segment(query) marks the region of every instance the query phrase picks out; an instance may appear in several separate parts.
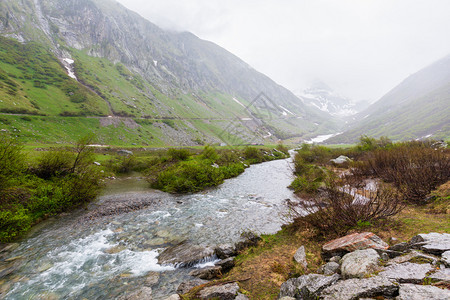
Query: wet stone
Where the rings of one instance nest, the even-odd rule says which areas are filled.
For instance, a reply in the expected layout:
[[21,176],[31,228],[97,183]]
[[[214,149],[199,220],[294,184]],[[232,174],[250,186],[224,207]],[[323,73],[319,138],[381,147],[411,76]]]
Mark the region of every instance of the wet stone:
[[230,257],[226,259],[224,259],[216,263],[215,265],[220,267],[222,268],[222,272],[227,272],[234,267],[235,263],[234,261],[234,257]]
[[116,299],[118,300],[151,300],[152,298],[152,289],[149,287],[143,287],[135,291],[130,293],[126,293],[126,294],[121,296]]
[[220,259],[225,259],[236,255],[237,253],[234,247],[235,246],[233,246],[229,244],[221,244],[216,247],[215,252],[216,256]]
[[157,272],[151,272],[147,274],[145,281],[145,285],[148,286],[152,286],[158,283],[160,276],[161,275]]
[[192,266],[196,263],[207,257],[213,256],[214,252],[212,249],[196,245],[191,244],[187,242],[182,242],[166,249],[159,255],[158,260],[158,264],[171,264],[175,265],[179,267],[188,267]]

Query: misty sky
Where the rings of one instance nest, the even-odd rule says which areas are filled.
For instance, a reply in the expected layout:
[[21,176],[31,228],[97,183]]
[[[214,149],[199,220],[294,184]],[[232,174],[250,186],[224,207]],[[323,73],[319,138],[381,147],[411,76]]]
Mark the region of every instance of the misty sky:
[[444,0],[265,0],[117,0],[126,7],[137,12],[162,28],[183,31],[189,31],[203,39],[209,40],[225,48],[277,82],[293,91],[300,91],[307,87],[313,80],[320,79],[342,94],[356,100],[376,100],[412,73],[450,53],[450,1]]

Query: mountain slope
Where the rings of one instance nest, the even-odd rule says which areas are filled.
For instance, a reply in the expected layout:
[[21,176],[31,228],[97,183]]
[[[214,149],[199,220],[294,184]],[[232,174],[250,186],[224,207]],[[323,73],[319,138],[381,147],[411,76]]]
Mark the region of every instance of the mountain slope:
[[[319,111],[306,106],[289,91],[257,71],[229,52],[210,42],[202,40],[187,32],[181,33],[165,31],[113,1],[105,0],[5,0],[0,3],[0,32],[3,36],[13,38],[27,44],[31,41],[37,42],[57,57],[62,70],[67,69],[73,83],[84,88],[92,97],[91,106],[84,103],[74,105],[70,98],[64,110],[51,108],[47,110],[33,108],[29,102],[33,101],[41,108],[41,100],[30,93],[27,100],[16,98],[16,105],[48,115],[96,115],[139,119],[143,118],[156,120],[169,119],[179,120],[176,136],[188,135],[191,140],[220,141],[219,136],[224,128],[240,142],[272,142],[276,139],[297,136],[309,136],[330,131],[335,125]],[[2,60],[1,69],[6,72],[15,66]],[[0,109],[10,109],[10,103],[2,102]],[[56,88],[53,83],[45,84],[46,89]]]
[[359,114],[359,119],[348,131],[327,141],[331,143],[340,142],[354,142],[362,135],[367,135],[375,137],[386,136],[396,140],[403,140],[430,137],[438,139],[445,139],[450,137],[450,54],[440,60],[410,76],[363,112]]

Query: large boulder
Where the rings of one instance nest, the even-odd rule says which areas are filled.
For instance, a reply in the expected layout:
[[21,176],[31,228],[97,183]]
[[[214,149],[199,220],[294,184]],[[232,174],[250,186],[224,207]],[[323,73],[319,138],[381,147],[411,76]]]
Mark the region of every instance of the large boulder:
[[394,264],[389,266],[383,271],[378,274],[378,276],[385,277],[389,279],[394,280],[400,283],[415,283],[420,284],[423,280],[423,279],[427,277],[427,273],[428,273],[435,269],[428,263],[424,264],[418,264],[407,262],[400,264]]
[[330,159],[330,163],[331,162],[335,164],[339,165],[353,161],[348,157],[343,155],[340,155],[340,156],[334,159]]
[[238,255],[237,254],[235,247],[229,244],[221,244],[216,247],[214,251],[215,251],[216,256],[220,259],[225,259],[234,256]]
[[239,252],[247,248],[251,247],[256,246],[261,239],[261,237],[252,232],[246,232],[242,233],[239,240],[235,245],[235,251]]
[[192,244],[184,240],[183,242],[168,248],[163,251],[158,257],[158,263],[162,265],[169,264],[174,265],[178,267],[191,267],[205,258],[213,255],[214,251],[210,248]]
[[428,285],[401,284],[399,288],[399,296],[395,299],[400,300],[437,300],[450,299],[450,290],[446,289],[441,289],[437,287]]
[[353,252],[346,254],[342,259],[341,269],[341,273],[344,278],[361,278],[370,273],[374,272],[379,263],[380,257],[377,252],[373,249],[366,249],[364,250],[357,250]]
[[322,246],[323,255],[327,258],[338,255],[341,256],[346,253],[351,252],[357,250],[363,250],[368,248],[385,250],[389,248],[389,245],[382,240],[377,236],[370,232],[365,232],[363,233],[356,233],[345,236],[331,241],[327,243]]
[[234,300],[236,297],[238,293],[239,289],[239,287],[237,283],[229,283],[231,284],[219,285],[215,286],[207,287],[201,290],[199,294],[200,295],[200,299],[211,299],[230,300]]
[[431,254],[440,255],[445,252],[450,250],[450,234],[446,233],[430,233],[426,234],[420,234],[412,238],[410,242],[411,247],[417,248],[423,250],[423,251]]
[[305,275],[295,278],[290,279],[282,284],[280,289],[279,298],[287,297],[294,297],[298,299],[316,299],[322,290],[331,285],[335,283],[340,279],[339,275],[335,274],[332,276],[328,276],[316,274],[308,274],[310,275]]
[[365,279],[351,279],[340,281],[333,285],[323,290],[319,299],[328,300],[353,300],[363,298],[368,298],[381,296],[384,297],[392,297],[398,292],[398,284],[395,282],[383,277],[373,277]]

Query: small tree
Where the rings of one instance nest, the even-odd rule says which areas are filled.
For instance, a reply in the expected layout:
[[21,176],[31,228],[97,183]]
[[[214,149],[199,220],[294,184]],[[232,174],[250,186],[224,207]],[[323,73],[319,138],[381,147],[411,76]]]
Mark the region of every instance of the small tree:
[[22,147],[18,141],[10,136],[6,134],[0,134],[0,190],[4,189],[10,186],[12,180],[16,178],[24,171],[25,167],[25,156],[21,151]]

